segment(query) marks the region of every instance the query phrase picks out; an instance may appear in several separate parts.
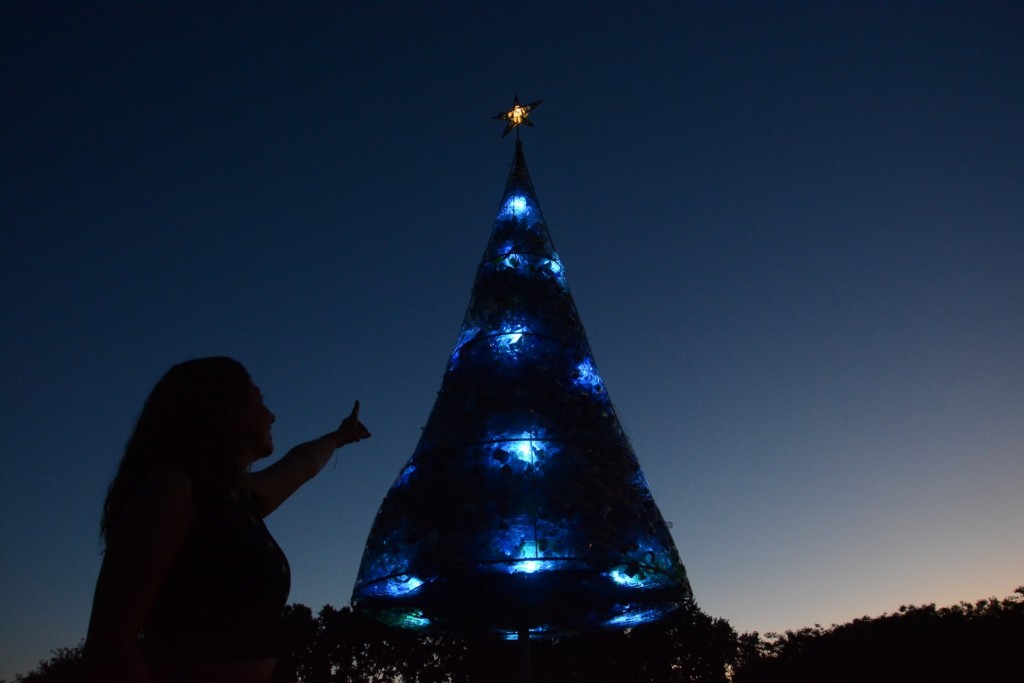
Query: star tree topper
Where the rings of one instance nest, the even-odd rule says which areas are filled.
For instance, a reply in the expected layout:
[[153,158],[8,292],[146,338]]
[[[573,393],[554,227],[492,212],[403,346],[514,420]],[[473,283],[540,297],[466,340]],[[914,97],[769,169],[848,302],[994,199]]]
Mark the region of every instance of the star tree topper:
[[518,140],[519,134],[518,127],[522,124],[532,127],[535,125],[528,118],[533,109],[540,105],[542,101],[541,99],[525,105],[520,104],[518,95],[515,95],[513,109],[497,114],[492,118],[506,121],[506,126],[501,137],[505,137],[512,129],[516,129]]

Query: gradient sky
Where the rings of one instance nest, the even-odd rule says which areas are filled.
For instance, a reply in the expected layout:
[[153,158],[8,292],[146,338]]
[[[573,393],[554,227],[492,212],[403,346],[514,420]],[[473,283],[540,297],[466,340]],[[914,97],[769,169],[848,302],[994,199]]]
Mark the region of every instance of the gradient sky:
[[218,3],[217,10],[179,1],[107,5],[23,1],[0,4],[0,407],[4,472],[0,485],[0,679],[29,669],[52,648],[75,645],[84,635],[100,559],[98,520],[105,491],[144,397],[171,364],[194,356],[228,354],[245,362],[275,413],[278,450],[331,430],[358,397],[374,439],[349,449],[267,522],[293,564],[292,602],[347,605],[367,532],[380,501],[417,442],[453,347],[514,151],[493,116],[513,100],[544,99],[523,139],[527,163],[601,372],[687,567],[699,606],[745,632],[827,625],[916,604],[1007,595],[1024,582],[1024,125],[1024,7],[1019,3],[433,3]]

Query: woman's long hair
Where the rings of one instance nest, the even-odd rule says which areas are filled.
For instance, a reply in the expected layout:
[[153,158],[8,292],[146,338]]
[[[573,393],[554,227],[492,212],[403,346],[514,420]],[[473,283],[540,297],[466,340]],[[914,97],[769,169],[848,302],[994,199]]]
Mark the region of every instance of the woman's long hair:
[[169,469],[183,472],[190,478],[195,498],[202,498],[226,494],[238,489],[243,477],[245,465],[240,459],[240,446],[245,430],[251,381],[248,373],[240,363],[228,357],[210,357],[187,361],[173,366],[156,385],[148,397],[127,444],[116,475],[108,490],[101,521],[101,535],[107,540],[110,528],[138,485],[152,472]]

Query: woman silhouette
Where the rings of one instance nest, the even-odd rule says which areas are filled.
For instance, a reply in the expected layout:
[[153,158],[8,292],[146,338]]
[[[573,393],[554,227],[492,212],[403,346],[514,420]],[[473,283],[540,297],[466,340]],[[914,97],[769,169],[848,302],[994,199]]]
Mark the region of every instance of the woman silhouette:
[[85,651],[88,680],[133,683],[267,683],[276,663],[281,617],[290,587],[289,563],[261,520],[322,469],[337,448],[371,436],[359,419],[359,401],[336,430],[293,448],[277,462],[258,472],[249,472],[249,465],[273,452],[271,428],[274,418],[243,365],[228,357],[190,360],[172,367],[148,396],[107,494],[101,524],[105,553],[95,592]]

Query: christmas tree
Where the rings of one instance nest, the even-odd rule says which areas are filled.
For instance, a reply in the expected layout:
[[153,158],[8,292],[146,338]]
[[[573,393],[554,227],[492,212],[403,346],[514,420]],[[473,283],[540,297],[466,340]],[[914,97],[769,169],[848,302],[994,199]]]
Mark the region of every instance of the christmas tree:
[[[441,631],[539,637],[570,634],[606,627],[626,627],[660,618],[692,597],[687,575],[602,381],[532,185],[519,139],[491,237],[477,270],[469,306],[434,405],[418,445],[381,504],[366,545],[353,596],[353,606],[395,626]],[[519,124],[539,102],[521,107],[519,123],[515,122],[516,108],[504,115],[512,128]]]

